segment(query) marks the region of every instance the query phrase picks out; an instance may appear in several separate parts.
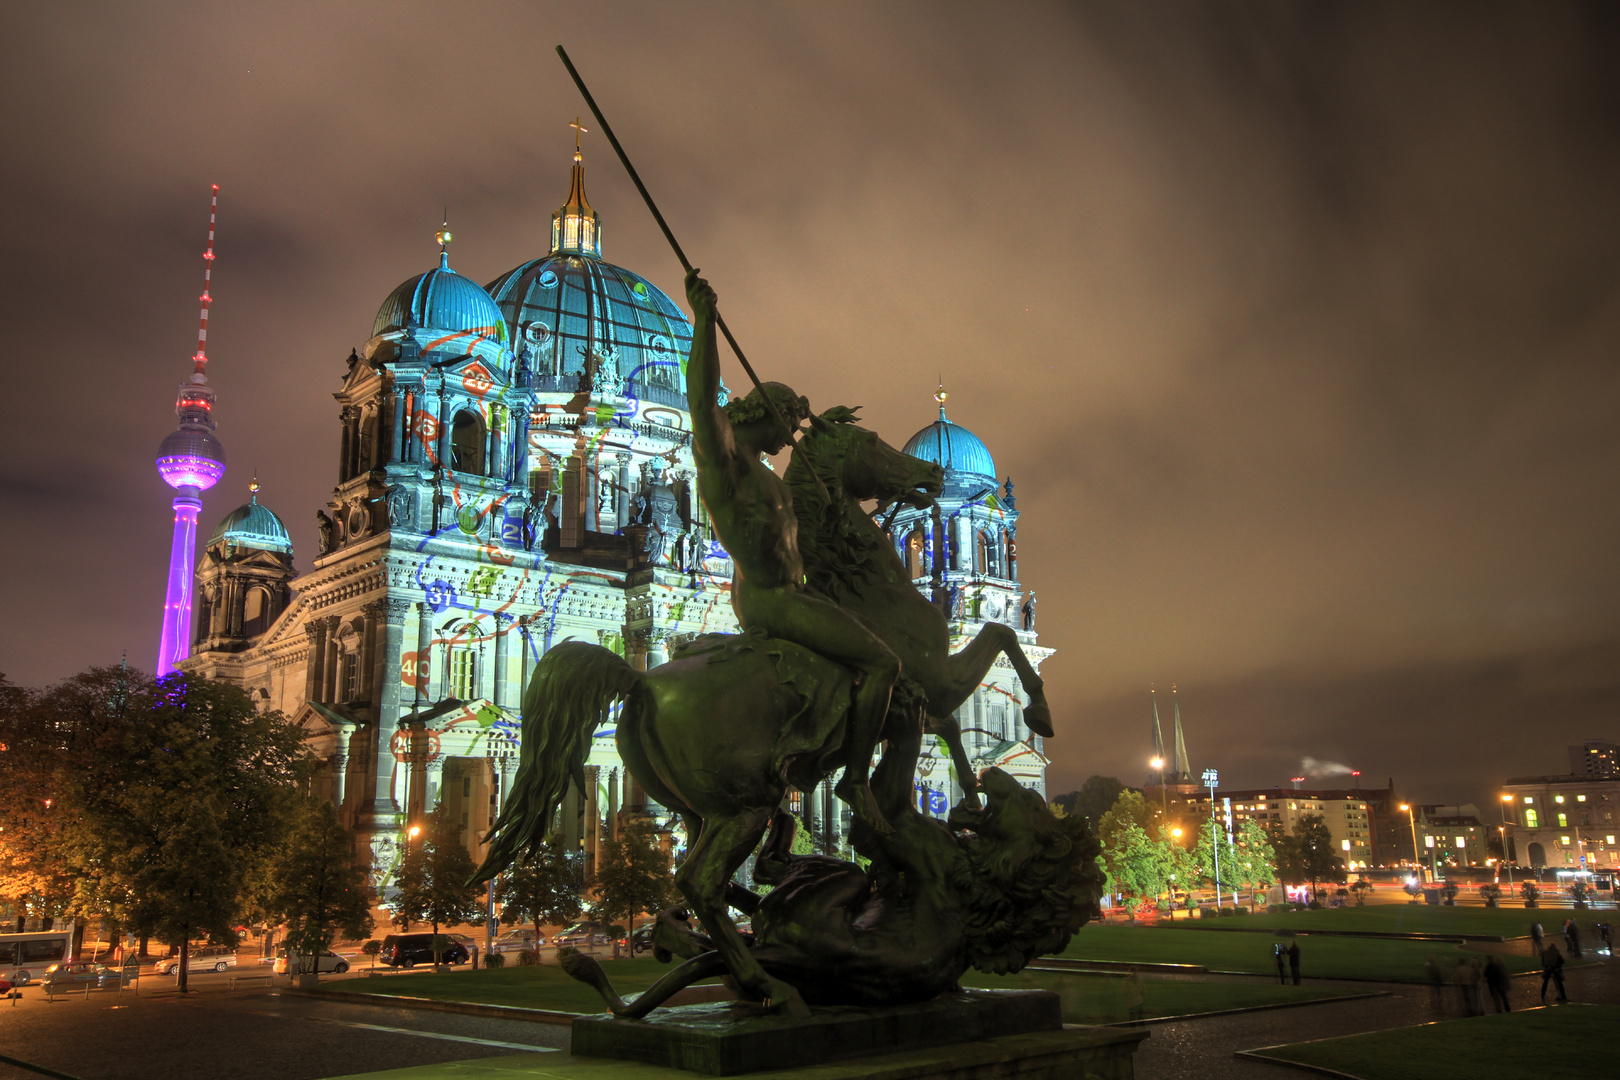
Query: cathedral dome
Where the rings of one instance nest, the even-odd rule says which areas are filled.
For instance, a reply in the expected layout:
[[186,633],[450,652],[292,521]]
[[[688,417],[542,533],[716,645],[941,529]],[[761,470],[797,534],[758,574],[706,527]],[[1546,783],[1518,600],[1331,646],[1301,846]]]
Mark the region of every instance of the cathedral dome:
[[258,487],[256,481],[250,488],[250,501],[229,513],[217,526],[208,542],[209,547],[222,541],[227,541],[238,547],[292,554],[292,544],[286,527],[276,514],[257,502],[256,494]]
[[416,328],[480,333],[504,343],[508,340],[507,326],[498,307],[477,283],[456,273],[449,267],[447,254],[441,251],[439,267],[407,280],[392,292],[380,307],[374,325],[373,336],[396,330]]
[[969,430],[948,420],[942,402],[939,419],[912,436],[902,450],[909,455],[940,465],[948,480],[970,476],[975,479],[983,478],[993,483],[997,475],[991,454],[981,440]]
[[638,274],[601,260],[601,222],[585,197],[582,156],[576,146],[568,199],[553,215],[550,254],[521,264],[486,286],[505,318],[515,353],[523,358],[536,390],[572,393],[578,390],[582,373],[590,372],[596,389],[686,409],[684,369],[693,331],[684,313],[667,295]]
[[610,363],[622,394],[685,408],[684,364],[691,345],[692,329],[683,312],[667,295],[636,273],[583,253],[554,252],[548,256],[526,262],[497,278],[487,288],[507,321],[515,351],[525,358],[538,390],[575,391],[582,373]]

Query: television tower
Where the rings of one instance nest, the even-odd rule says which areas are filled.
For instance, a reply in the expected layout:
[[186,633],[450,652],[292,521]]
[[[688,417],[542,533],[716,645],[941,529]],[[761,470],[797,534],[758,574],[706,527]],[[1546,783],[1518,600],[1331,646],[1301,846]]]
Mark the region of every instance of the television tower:
[[201,506],[200,493],[214,486],[225,472],[225,454],[213,431],[214,392],[206,386],[206,346],[215,225],[218,185],[214,185],[211,205],[207,248],[204,254],[205,272],[197,351],[193,358],[194,370],[187,383],[180,387],[175,408],[180,423],[161,443],[155,464],[164,481],[175,489],[173,534],[156,675],[162,677],[174,671],[177,663],[190,655],[196,526]]

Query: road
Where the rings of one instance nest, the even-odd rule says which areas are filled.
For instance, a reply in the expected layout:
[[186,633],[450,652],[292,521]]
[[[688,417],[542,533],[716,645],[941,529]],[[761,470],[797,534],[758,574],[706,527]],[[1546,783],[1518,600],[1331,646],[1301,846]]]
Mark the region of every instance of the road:
[[[227,1076],[237,1080],[305,1080],[540,1049],[566,1049],[570,1033],[567,1027],[391,1007],[329,1002],[274,990],[226,990],[227,975],[193,974],[194,992],[183,997],[171,989],[116,992],[105,991],[48,1002],[37,988],[29,989],[18,1002],[0,1001],[0,1054],[84,1080],[199,1080]],[[0,1080],[39,1080],[39,1074],[0,1063]]]

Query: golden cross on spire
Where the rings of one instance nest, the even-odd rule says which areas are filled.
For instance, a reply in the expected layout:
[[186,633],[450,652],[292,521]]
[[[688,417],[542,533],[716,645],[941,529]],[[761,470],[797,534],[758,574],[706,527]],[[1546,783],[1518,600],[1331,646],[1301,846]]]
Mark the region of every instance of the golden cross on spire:
[[569,126],[576,130],[576,142],[575,161],[581,160],[581,136],[589,130],[582,126],[582,117],[576,116],[575,121],[570,122]]
[[443,223],[440,230],[435,233],[435,241],[439,244],[442,254],[445,249],[445,245],[453,240],[452,234],[448,225],[448,212],[447,207],[445,209]]

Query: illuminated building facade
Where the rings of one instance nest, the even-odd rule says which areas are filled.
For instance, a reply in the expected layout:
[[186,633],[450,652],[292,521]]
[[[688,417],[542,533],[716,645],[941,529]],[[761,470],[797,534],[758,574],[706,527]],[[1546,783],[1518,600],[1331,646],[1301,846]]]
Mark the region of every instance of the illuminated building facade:
[[[1349,869],[1362,869],[1375,864],[1373,807],[1365,792],[1354,790],[1270,789],[1216,790],[1216,814],[1224,823],[1227,801],[1231,806],[1231,825],[1234,835],[1244,820],[1254,820],[1275,834],[1292,835],[1299,820],[1309,814],[1320,815],[1333,839],[1334,848]],[[1170,819],[1204,823],[1211,813],[1209,790],[1178,794],[1173,787],[1168,802]]]
[[[568,198],[552,217],[550,250],[481,286],[451,268],[444,228],[438,265],[402,283],[382,302],[365,346],[350,355],[338,402],[337,483],[318,515],[321,548],[308,571],[295,576],[284,527],[254,496],[211,540],[202,575],[208,617],[187,670],[233,682],[303,725],[325,766],[318,782],[368,843],[384,890],[401,854],[404,830],[438,805],[449,809],[476,858],[516,771],[521,695],[538,658],[563,639],[601,643],[642,669],[662,663],[674,647],[698,634],[736,630],[730,599],[732,567],[695,495],[684,370],[693,331],[680,308],[645,278],[602,260],[602,224],[587,198],[577,145]],[[658,811],[628,776],[606,726],[591,744],[585,792],[570,791],[561,822],[565,839],[585,850],[588,865],[622,809]],[[974,601],[956,621],[964,635],[988,618],[1019,619],[1009,484],[1004,506],[979,496],[968,514],[992,540],[979,566],[944,575]],[[1044,758],[1017,721],[1013,674],[998,667],[981,690],[974,747],[984,763],[1003,763],[1044,790]],[[848,820],[825,786],[794,802],[814,830],[846,833]],[[928,766],[935,788],[948,770]]]
[[1613,871],[1620,867],[1620,777],[1596,777],[1574,774],[1566,776],[1528,776],[1509,779],[1503,786],[1502,818],[1513,862],[1520,867],[1543,867],[1560,871]]
[[196,534],[201,492],[212,487],[225,473],[225,454],[214,433],[214,393],[206,384],[206,345],[218,186],[214,184],[207,245],[204,255],[205,271],[197,351],[193,358],[194,369],[189,381],[180,387],[176,405],[179,425],[161,442],[155,464],[162,479],[176,492],[172,502],[174,521],[156,675],[169,675],[188,654],[191,637]]

